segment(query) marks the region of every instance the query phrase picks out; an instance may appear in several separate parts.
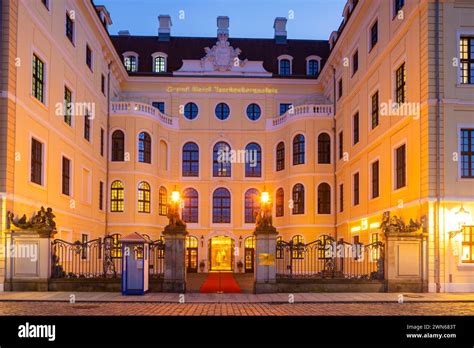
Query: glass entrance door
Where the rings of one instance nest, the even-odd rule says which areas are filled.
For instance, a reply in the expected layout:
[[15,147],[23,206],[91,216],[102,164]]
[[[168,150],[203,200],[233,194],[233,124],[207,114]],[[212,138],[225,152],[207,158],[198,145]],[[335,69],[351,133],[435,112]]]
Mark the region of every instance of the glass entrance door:
[[233,271],[233,247],[234,241],[229,237],[221,236],[213,237],[210,241],[209,249],[210,271]]
[[196,237],[191,236],[187,236],[186,239],[186,256],[185,260],[186,266],[186,271],[190,273],[193,273],[197,272],[198,264],[198,242]]

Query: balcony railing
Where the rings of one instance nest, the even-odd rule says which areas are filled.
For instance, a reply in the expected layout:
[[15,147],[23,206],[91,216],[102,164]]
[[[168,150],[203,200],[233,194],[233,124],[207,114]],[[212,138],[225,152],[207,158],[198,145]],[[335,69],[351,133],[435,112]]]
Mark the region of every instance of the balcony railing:
[[308,117],[312,117],[333,116],[333,105],[306,104],[303,105],[295,106],[284,114],[280,116],[267,120],[267,129],[277,128],[282,125],[293,119],[303,118]]
[[174,117],[166,115],[162,113],[156,108],[151,105],[143,103],[138,102],[124,101],[112,101],[111,104],[111,114],[123,115],[127,114],[134,115],[142,115],[151,117],[158,120],[159,122],[168,127],[178,129],[178,119]]

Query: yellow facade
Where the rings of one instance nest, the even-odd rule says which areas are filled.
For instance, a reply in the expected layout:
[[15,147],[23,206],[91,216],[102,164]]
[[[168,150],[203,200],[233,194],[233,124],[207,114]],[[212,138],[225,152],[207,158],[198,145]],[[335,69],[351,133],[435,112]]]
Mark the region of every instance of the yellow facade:
[[[208,262],[208,244],[211,237],[230,236],[236,245],[234,271],[244,254],[244,240],[252,235],[254,225],[244,222],[244,193],[251,188],[269,192],[274,203],[278,187],[284,190],[284,217],[274,217],[274,224],[284,241],[300,234],[308,243],[326,234],[352,242],[357,235],[361,243],[370,243],[379,230],[382,213],[388,211],[406,220],[426,220],[425,228],[429,234],[428,266],[430,291],[474,291],[474,264],[465,264],[452,252],[462,240],[449,237],[454,228],[450,217],[462,206],[474,214],[474,179],[459,179],[459,163],[452,160],[451,154],[459,151],[459,127],[474,128],[474,85],[459,85],[457,68],[449,65],[459,53],[459,34],[474,35],[474,5],[468,1],[441,1],[441,64],[440,193],[436,194],[436,105],[433,40],[435,1],[407,1],[401,14],[394,14],[392,1],[361,0],[353,9],[349,0],[345,10],[347,21],[317,79],[298,79],[161,76],[129,76],[104,27],[90,1],[49,1],[49,10],[39,1],[13,1],[20,26],[16,34],[18,67],[1,98],[16,105],[8,113],[15,116],[13,144],[9,149],[14,181],[2,191],[2,217],[8,209],[18,214],[31,214],[41,206],[54,208],[59,238],[72,242],[87,234],[89,240],[115,233],[141,232],[158,239],[168,219],[159,213],[158,192],[162,185],[170,193],[193,187],[199,194],[198,223],[188,223],[189,234],[198,238],[198,261]],[[262,148],[262,174],[260,178],[246,178],[244,164],[232,163],[232,177],[225,178],[212,176],[213,145],[224,140],[234,149],[242,150],[253,141]],[[404,62],[406,69],[407,101],[419,107],[419,115],[381,116],[378,126],[371,130],[371,95],[378,90],[380,104],[395,100],[395,71]],[[70,127],[56,111],[57,103],[63,100],[65,86],[73,92],[73,101],[87,101],[96,107],[91,126],[91,141],[84,140],[84,117],[74,117]],[[231,223],[212,223],[212,194],[220,186],[231,192]],[[44,145],[44,183],[40,185],[30,182],[31,138],[39,139]],[[182,173],[182,147],[189,140],[199,145],[199,177],[184,177]],[[45,63],[46,86],[44,104],[31,94],[33,53]],[[404,143],[406,147],[406,186],[395,190],[395,150]],[[124,131],[126,160],[122,162],[107,161],[112,146],[111,135],[116,130]],[[110,212],[110,186],[116,179],[124,183],[124,212]],[[288,206],[293,186],[302,183],[305,189],[304,214],[294,215]],[[323,182],[331,187],[331,214],[317,214],[317,188]],[[152,136],[151,164],[138,162],[138,136],[143,130]],[[318,136],[324,132],[331,136],[331,164],[318,164]],[[151,213],[138,213],[138,186],[143,180],[151,186]],[[305,136],[305,164],[292,165],[292,140],[297,133]],[[72,191],[69,196],[61,193],[62,156],[71,160]],[[372,200],[370,166],[375,159],[380,161],[380,195]],[[73,45],[64,34],[64,12],[73,10],[76,15]],[[283,140],[285,146],[285,170],[276,171],[276,145]],[[199,116],[191,121],[183,117],[182,108],[189,101],[199,106]],[[220,101],[230,106],[230,117],[224,121],[217,120],[213,110]],[[263,115],[256,121],[250,121],[244,113],[250,103],[258,103]],[[297,112],[284,118],[279,117],[279,103],[294,103]],[[353,175],[359,172],[359,204],[353,205]],[[359,142],[353,145],[353,115],[359,112]],[[378,43],[370,48],[370,29],[378,21]],[[92,70],[83,62],[87,44],[93,51]],[[166,102],[164,116],[151,107],[153,101]],[[99,209],[99,182],[104,184],[104,209]],[[225,88],[250,88],[268,92],[230,92]],[[340,130],[344,133],[343,158],[338,157]],[[104,94],[101,89],[102,74],[110,83]],[[358,50],[358,70],[354,73],[352,57]],[[340,206],[340,184],[344,186],[343,212]],[[105,133],[104,152],[101,156],[101,128]],[[343,96],[334,95],[342,78]],[[3,218],[2,231],[7,226]]]

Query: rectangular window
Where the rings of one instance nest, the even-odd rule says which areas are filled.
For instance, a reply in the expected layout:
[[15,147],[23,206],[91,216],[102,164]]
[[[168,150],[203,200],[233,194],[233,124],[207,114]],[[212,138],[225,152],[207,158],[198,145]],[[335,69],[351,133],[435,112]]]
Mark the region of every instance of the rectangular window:
[[406,78],[405,63],[403,63],[396,71],[396,102],[399,104],[404,103],[406,99]]
[[32,137],[31,144],[32,144],[31,151],[31,178],[30,176],[31,182],[35,183],[39,185],[43,185],[43,144],[39,141],[33,138]]
[[69,11],[66,11],[66,35],[72,44],[74,44],[74,22],[71,15]]
[[32,95],[41,102],[44,103],[44,63],[37,55],[33,54],[32,71]]
[[104,201],[104,184],[101,180],[99,183],[99,210],[103,211],[104,209],[103,205]]
[[403,7],[405,3],[405,0],[394,0],[394,18]]
[[358,65],[359,61],[358,52],[357,50],[353,55],[352,60],[352,77],[358,70]]
[[88,111],[86,111],[86,113],[84,117],[84,139],[87,139],[85,140],[90,141],[90,126],[91,128],[90,121],[90,116]]
[[339,159],[342,159],[344,154],[343,147],[343,131],[340,131],[339,134]]
[[87,253],[88,247],[87,249],[88,243],[88,236],[87,234],[83,234],[81,235],[82,247],[82,259],[87,259],[88,255]]
[[101,78],[101,91],[105,97],[106,94],[105,89],[105,77],[102,73]]
[[103,128],[101,128],[100,133],[100,155],[103,156],[104,156],[104,146],[105,136],[105,132]]
[[371,129],[372,129],[376,128],[379,124],[379,92],[377,91],[372,95],[371,100]]
[[355,173],[353,176],[353,202],[354,206],[358,205],[359,203],[359,173]]
[[343,91],[343,84],[342,77],[338,82],[338,100],[342,97]]
[[152,102],[152,106],[158,109],[161,113],[165,113],[165,103],[163,102]]
[[406,145],[404,144],[396,149],[396,164],[395,169],[396,167],[395,189],[399,189],[406,186]]
[[353,117],[353,145],[357,144],[359,141],[359,113],[357,112]]
[[462,231],[463,235],[462,246],[462,263],[474,263],[474,226],[463,226]]
[[474,37],[470,37],[462,36],[460,39],[460,84],[474,84]]
[[65,157],[62,157],[62,193],[65,195],[69,196],[70,194],[70,180],[71,168],[71,164],[69,159]]
[[124,59],[124,63],[125,67],[128,72],[136,72],[137,70],[137,58],[134,56],[126,56]]
[[461,147],[460,151],[461,159],[461,178],[474,178],[474,129],[461,129],[461,143],[460,141]]
[[279,106],[280,111],[280,115],[283,115],[284,114],[291,108],[292,104],[290,103],[280,103]]
[[371,168],[372,173],[371,182],[372,191],[371,198],[375,198],[379,197],[379,161],[376,161],[372,163]]
[[72,101],[72,92],[65,85],[64,90],[64,122],[68,124],[70,127],[72,124],[72,106],[73,108]]
[[92,70],[92,64],[93,60],[92,55],[92,51],[88,44],[87,46],[86,44],[86,63],[88,67]]
[[344,186],[345,185],[341,184],[339,186],[339,211],[342,212],[344,211]]
[[371,51],[376,44],[377,44],[378,40],[378,21],[376,21],[372,26],[370,30],[370,49]]

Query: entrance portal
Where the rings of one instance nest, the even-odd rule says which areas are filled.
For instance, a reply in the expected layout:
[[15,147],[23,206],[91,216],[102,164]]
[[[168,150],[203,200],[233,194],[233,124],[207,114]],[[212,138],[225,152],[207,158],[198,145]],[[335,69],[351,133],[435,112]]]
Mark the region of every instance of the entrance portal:
[[209,249],[210,271],[233,271],[234,265],[234,256],[233,252],[234,246],[234,242],[232,238],[223,236],[217,236],[219,237],[214,237],[209,240]]

